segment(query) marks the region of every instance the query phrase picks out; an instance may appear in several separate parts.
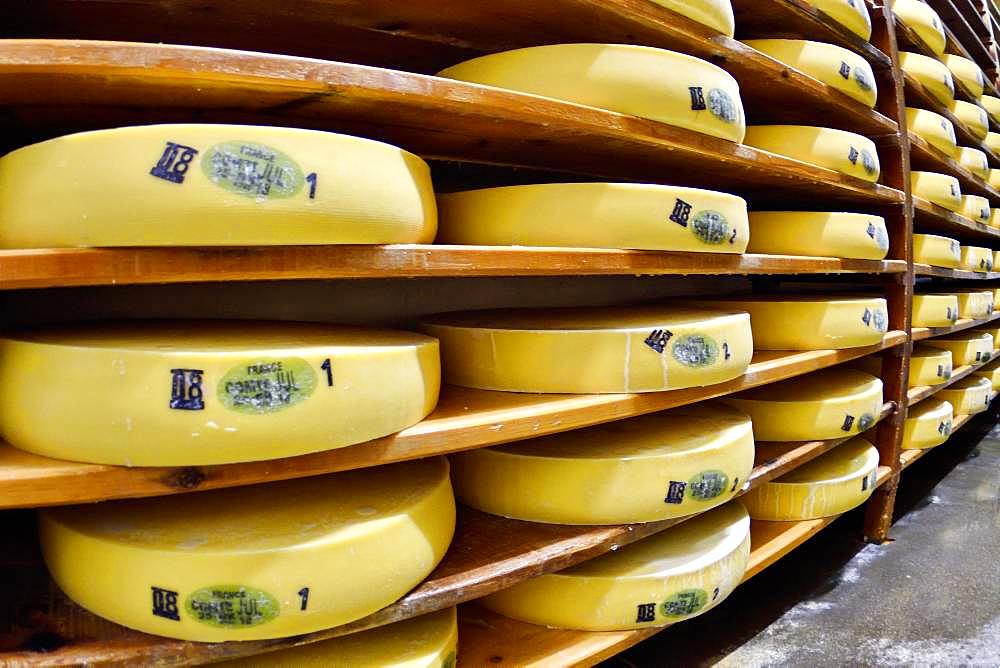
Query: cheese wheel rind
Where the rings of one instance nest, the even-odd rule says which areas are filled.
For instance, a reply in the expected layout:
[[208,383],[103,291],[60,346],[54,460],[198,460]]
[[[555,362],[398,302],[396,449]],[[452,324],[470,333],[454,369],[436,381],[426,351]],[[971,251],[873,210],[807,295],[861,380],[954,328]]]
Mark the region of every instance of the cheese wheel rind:
[[207,642],[275,638],[312,632],[353,621],[392,603],[425,578],[442,559],[455,531],[455,507],[446,460],[434,458],[317,477],[175,496],[44,510],[38,516],[43,557],[54,580],[72,600],[96,614],[133,629],[167,637]]
[[983,94],[985,83],[985,77],[980,67],[973,61],[965,57],[954,54],[947,53],[940,56],[942,61],[952,73],[954,79],[960,81],[977,99]]
[[727,597],[743,578],[749,554],[750,521],[746,511],[738,501],[734,501],[605,555],[561,571],[536,577],[481,599],[484,606],[505,616],[548,627],[596,631],[623,630],[672,624],[707,612]]
[[657,4],[663,6],[731,38],[735,32],[735,20],[732,6],[730,0],[652,0]]
[[957,367],[966,365],[977,364],[990,360],[994,351],[994,345],[992,336],[984,332],[961,332],[944,337],[933,337],[926,340],[925,345],[950,351],[952,355],[953,365]]
[[954,418],[954,411],[951,403],[934,398],[925,400],[908,409],[901,445],[901,449],[927,449],[944,443],[950,437]]
[[742,141],[745,129],[745,117],[736,80],[724,70],[710,63],[684,54],[657,48],[626,44],[584,44],[557,44],[524,48],[490,54],[460,63],[439,72],[438,76],[507,89],[647,118],[690,130],[736,142]]
[[860,437],[855,437],[785,475],[756,487],[742,498],[753,520],[786,521],[815,519],[840,514],[860,505],[872,494],[876,486],[876,475],[880,454],[871,443]]
[[961,261],[961,245],[957,240],[939,235],[927,234],[913,234],[913,246],[914,262],[949,268],[959,268]]
[[954,408],[955,415],[970,415],[986,411],[989,406],[992,390],[992,384],[989,379],[975,375],[971,375],[937,392],[938,397],[951,403]]
[[854,52],[839,46],[816,41],[783,39],[754,39],[744,41],[747,45],[840,91],[870,108],[874,108],[877,98],[877,90],[874,73],[868,61]]
[[979,104],[983,106],[983,107],[994,121],[1000,123],[1000,98],[988,95],[983,95],[979,100]]
[[872,22],[865,3],[854,0],[807,0],[807,3],[819,10],[838,23],[866,41],[870,40],[872,32]]
[[920,345],[914,347],[910,362],[909,387],[930,386],[942,384],[951,378],[953,366],[951,351]]
[[[962,268],[975,272],[987,273],[993,270],[993,251],[989,248],[973,246],[961,246],[961,262]],[[977,316],[968,316],[971,317],[983,317],[990,313],[987,311]]]
[[913,327],[944,327],[951,326],[960,317],[959,300],[958,296],[953,294],[914,294],[912,302],[912,308],[911,323]]
[[453,478],[457,497],[465,504],[488,513],[529,521],[563,524],[618,524],[656,521],[701,512],[728,501],[744,485],[754,465],[754,442],[750,418],[733,408],[710,402],[492,448],[475,449],[452,456]]
[[742,253],[746,248],[749,235],[745,200],[737,196],[707,190],[648,184],[598,183],[553,183],[482,189],[439,195],[439,243],[641,249],[722,253]]
[[753,253],[793,255],[879,260],[885,259],[889,249],[889,239],[884,218],[868,214],[832,212],[782,211],[756,211],[749,214],[750,228],[750,238],[747,251]]
[[880,170],[878,155],[874,142],[861,135],[836,129],[797,125],[759,125],[747,127],[744,144],[871,182],[878,182]]
[[[996,155],[1000,155],[1000,133],[992,132],[988,132],[984,141],[985,145]],[[983,178],[987,178],[984,174]]]
[[272,459],[343,447],[395,433],[422,420],[436,405],[440,383],[440,365],[437,341],[421,334],[299,323],[182,320],[109,323],[59,327],[10,333],[0,339],[0,383],[20,391],[0,393],[0,429],[11,445],[40,455],[76,461],[135,466],[191,466]]
[[955,296],[958,302],[958,314],[959,318],[982,319],[992,314],[994,303],[994,292],[990,290],[957,290],[947,292],[937,293],[938,296]]
[[932,97],[945,106],[950,105],[954,99],[954,84],[952,74],[944,64],[933,58],[916,53],[900,51],[898,55],[901,69],[922,85]]
[[987,379],[991,382],[992,390],[995,391],[1000,390],[1000,358],[999,358],[992,361],[981,368],[973,372],[973,375]]
[[957,161],[974,175],[984,180],[988,178],[989,171],[988,160],[986,153],[978,149],[967,147],[958,147]]
[[906,107],[907,129],[950,157],[957,159],[959,154],[954,126],[948,119],[941,115],[928,110]]
[[936,11],[920,0],[894,0],[891,4],[893,13],[908,27],[915,32],[928,48],[938,56],[944,54],[946,46],[946,37],[941,20]]
[[0,248],[103,246],[203,246],[432,243],[436,230],[436,209],[429,167],[421,158],[383,142],[328,132],[289,128],[212,124],[171,124],[120,128],[73,134],[21,148],[0,159]]
[[963,100],[953,100],[946,105],[950,112],[959,119],[976,139],[982,140],[986,139],[989,126],[987,112],[981,107],[973,103],[967,102]]
[[440,340],[445,379],[452,384],[483,389],[523,392],[558,393],[601,393],[646,392],[715,384],[743,375],[750,362],[753,348],[749,316],[743,312],[675,306],[655,307],[501,310],[446,314],[425,319],[424,329]]
[[911,188],[914,196],[920,197],[951,211],[958,212],[962,210],[962,194],[958,180],[954,176],[933,172],[911,171],[910,176]]
[[[988,224],[992,214],[988,199],[984,197],[972,195],[963,195],[962,215],[976,222],[984,224]],[[989,257],[989,265],[992,266],[992,250],[985,249],[986,253]],[[978,268],[973,271],[990,271],[987,269],[980,269]],[[978,261],[975,265],[979,266]]]

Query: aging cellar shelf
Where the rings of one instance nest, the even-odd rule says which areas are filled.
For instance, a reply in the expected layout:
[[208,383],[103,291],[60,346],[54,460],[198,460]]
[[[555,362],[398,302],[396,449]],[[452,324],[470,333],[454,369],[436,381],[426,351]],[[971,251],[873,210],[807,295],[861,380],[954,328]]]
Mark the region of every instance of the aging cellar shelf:
[[[591,666],[658,633],[664,628],[648,628],[631,631],[595,632],[551,629],[506,618],[475,604],[467,604],[460,607],[459,667],[498,666],[543,668],[556,665]],[[839,515],[820,519],[786,522],[772,522],[755,520],[751,522],[751,551],[744,582],[767,568],[834,521]],[[884,466],[878,468],[876,482],[880,486],[891,476],[891,468]]]
[[983,151],[987,156],[990,163],[994,168],[1000,165],[1000,160],[985,143],[974,136],[966,125],[956,116],[939,102],[912,76],[902,71],[902,75],[905,85],[905,95],[908,106],[928,109],[943,116],[953,124],[958,144],[961,146],[975,148]]
[[539,248],[500,246],[411,245],[353,246],[292,246],[169,248],[112,248],[0,250],[0,290],[71,286],[307,279],[468,276],[613,275],[766,274],[845,273],[905,273],[905,261],[879,261],[749,254],[745,255],[571,248]]
[[984,319],[979,320],[964,318],[957,320],[952,326],[931,328],[925,327],[915,327],[911,329],[911,337],[913,341],[917,341],[965,330],[974,327],[1000,319],[1000,310],[989,317]]
[[995,240],[1000,238],[1000,229],[974,221],[917,196],[913,196],[914,212],[914,228],[917,233],[926,232],[939,232],[946,235],[957,236],[961,239],[969,238]]
[[[427,579],[401,600],[368,617],[340,627],[285,639],[231,643],[192,643],[147,635],[98,619],[64,597],[52,586],[38,557],[13,559],[7,565],[21,584],[12,590],[18,598],[0,601],[0,611],[33,610],[31,614],[0,616],[0,662],[4,665],[41,658],[38,653],[22,649],[32,638],[34,627],[65,629],[62,645],[45,653],[44,658],[54,664],[137,665],[165,656],[178,663],[202,663],[258,654],[263,651],[334,637],[406,619],[478,598],[538,575],[562,569],[657,533],[688,518],[641,524],[613,526],[565,526],[512,520],[461,507],[455,538],[443,561]],[[775,451],[758,458],[754,471],[744,487],[745,491],[787,472],[851,438],[847,437],[824,442],[781,444],[784,456],[772,457]],[[45,610],[36,609],[42,591],[57,599]],[[775,560],[792,548],[769,551]],[[879,419],[891,413],[895,406],[885,404]]]
[[228,465],[191,467],[147,467],[141,468],[75,463],[38,456],[0,444],[0,508],[30,507],[68,504],[119,498],[153,496],[258,483],[352,469],[494,445],[653,412],[712,398],[824,368],[904,343],[905,332],[891,330],[880,345],[834,351],[765,351],[756,353],[745,376],[719,385],[657,393],[604,395],[538,395],[487,391],[445,386],[437,409],[426,420],[397,434],[350,447],[284,459]]
[[940,391],[970,375],[978,369],[989,363],[989,360],[981,363],[972,365],[966,365],[953,369],[951,376],[944,382],[936,385],[928,386],[920,386],[909,388],[908,393],[908,406],[910,407],[932,396]]
[[918,276],[926,276],[942,278],[969,280],[991,280],[1000,279],[1000,272],[975,272],[968,270],[954,269],[942,267],[938,267],[919,263],[914,263],[914,273]]
[[1000,206],[1000,192],[994,188],[956,161],[912,132],[909,132],[910,156],[911,165],[914,170],[938,172],[948,174],[955,177],[959,180],[962,193],[988,197],[994,206]]

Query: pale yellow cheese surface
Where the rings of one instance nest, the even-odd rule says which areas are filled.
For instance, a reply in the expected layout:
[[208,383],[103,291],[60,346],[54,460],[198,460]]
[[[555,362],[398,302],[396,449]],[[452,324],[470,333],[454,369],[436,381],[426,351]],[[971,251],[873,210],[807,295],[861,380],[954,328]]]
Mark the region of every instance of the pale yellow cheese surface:
[[[988,199],[984,197],[972,195],[963,195],[962,215],[976,222],[988,225],[992,214]],[[992,267],[992,251],[986,249],[990,257],[990,264]]]
[[1000,155],[1000,133],[992,132],[988,132],[984,141],[987,147],[996,155]]
[[965,331],[941,337],[933,337],[925,340],[924,345],[950,351],[953,363],[955,367],[986,362],[993,356],[994,344],[992,336],[986,332]]
[[1000,122],[1000,98],[989,95],[983,95],[979,100],[979,104],[983,106],[983,107],[994,121]]
[[976,375],[971,375],[939,391],[936,396],[951,403],[954,408],[955,415],[967,415],[979,413],[985,411],[989,406],[992,384],[990,379]]
[[964,124],[972,135],[976,138],[982,140],[986,138],[988,131],[988,119],[987,112],[981,107],[973,103],[967,102],[963,100],[954,100],[945,106]]
[[904,424],[904,431],[901,445],[902,449],[927,449],[945,442],[950,437],[954,416],[954,412],[952,404],[934,397],[923,400],[908,410],[907,417]]
[[[976,272],[987,273],[993,270],[993,252],[990,248],[973,246],[961,246],[961,256],[961,268]],[[989,313],[983,311],[980,315],[968,316],[969,317],[983,317]]]
[[895,16],[917,34],[920,38],[935,54],[940,55],[944,54],[946,43],[946,37],[942,23],[936,11],[927,4],[918,0],[891,0],[890,5]]
[[951,378],[953,367],[952,356],[949,350],[924,346],[919,344],[914,346],[910,361],[909,387],[930,386],[942,384]]
[[750,226],[750,241],[746,251],[753,253],[829,257],[880,260],[885,258],[889,249],[889,240],[884,218],[869,214],[833,212],[783,211],[756,211],[749,214]]
[[988,159],[986,153],[978,149],[966,147],[960,147],[958,150],[958,160],[961,165],[965,167],[971,172],[982,179],[987,179],[989,174]]
[[912,132],[948,156],[957,159],[958,151],[954,126],[946,117],[928,110],[906,107],[907,129]]
[[877,90],[874,73],[868,61],[858,54],[843,47],[816,41],[785,39],[754,39],[744,41],[751,47],[840,91],[870,108],[874,108],[877,97]]
[[953,75],[953,79],[960,81],[977,98],[981,96],[984,90],[985,80],[984,74],[978,64],[971,60],[962,56],[949,53],[940,55],[942,62],[946,65]]
[[914,262],[949,268],[958,268],[961,263],[961,246],[957,240],[939,235],[927,234],[913,234],[913,246]]
[[735,23],[733,10],[730,0],[652,0],[657,4],[676,12],[729,37],[733,37],[735,29]]
[[952,75],[946,66],[938,60],[921,54],[901,51],[899,57],[900,66],[904,73],[910,75],[927,90],[930,95],[943,105],[948,106],[954,99],[954,85]]
[[911,321],[912,327],[946,327],[952,325],[960,316],[959,299],[956,294],[913,294]]
[[744,143],[756,148],[872,182],[878,181],[880,170],[878,154],[873,141],[864,136],[841,130],[819,127],[795,125],[758,125],[747,128]]
[[958,180],[954,176],[933,172],[911,171],[910,176],[911,189],[914,196],[922,198],[951,211],[960,212],[962,208],[962,194]]
[[806,0],[806,4],[813,6],[855,34],[867,41],[871,38],[872,26],[866,3],[858,0]]
[[973,373],[973,375],[984,378],[990,381],[993,392],[994,391],[1000,390],[1000,359],[995,359]]

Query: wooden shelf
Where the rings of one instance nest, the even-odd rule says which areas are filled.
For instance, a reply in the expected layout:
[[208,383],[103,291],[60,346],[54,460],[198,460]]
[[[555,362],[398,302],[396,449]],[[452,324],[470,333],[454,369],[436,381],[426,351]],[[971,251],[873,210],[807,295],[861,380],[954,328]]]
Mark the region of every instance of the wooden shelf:
[[1000,279],[1000,272],[974,272],[970,270],[966,270],[947,268],[928,265],[926,264],[914,263],[914,273],[918,276],[927,276],[934,277],[967,280],[993,280]]
[[77,463],[41,457],[0,443],[0,508],[32,507],[69,504],[120,498],[152,496],[243,485],[322,474],[447,453],[554,433],[680,406],[796,376],[893,347],[905,342],[905,332],[891,331],[875,346],[834,351],[764,351],[756,353],[745,376],[713,386],[656,393],[605,395],[545,395],[495,392],[445,386],[438,407],[426,420],[397,434],[341,449],[269,461],[198,467],[126,467]]
[[923,108],[939,114],[947,119],[954,125],[957,141],[959,146],[975,148],[985,152],[992,168],[1000,166],[1000,158],[981,140],[975,137],[963,122],[935,98],[910,74],[902,72],[905,88],[905,95],[908,107]]
[[[551,629],[510,619],[487,610],[478,604],[460,606],[460,621],[458,663],[459,667],[498,666],[545,668],[552,666],[591,666],[654,635],[665,627],[613,632],[594,632]],[[838,516],[792,522],[769,522],[756,520],[751,522],[751,552],[743,583],[774,563],[834,521]],[[890,467],[878,468],[877,485],[883,484],[891,475]]]
[[[31,586],[18,586],[15,600],[4,600],[1,610],[19,610],[22,614],[0,621],[0,664],[27,662],[38,657],[37,652],[18,651],[32,631],[24,623],[63,630],[62,646],[45,653],[46,659],[56,664],[97,663],[115,665],[139,665],[166,655],[179,662],[202,663],[258,654],[266,650],[326,639],[406,619],[478,598],[534,576],[563,569],[659,532],[683,521],[689,517],[650,523],[613,526],[569,526],[517,521],[487,514],[460,506],[456,534],[447,554],[432,574],[401,600],[368,617],[340,627],[280,640],[222,643],[200,643],[179,641],[135,632],[98,618],[67,599],[50,581],[36,553],[30,560],[20,556],[4,566],[18,570],[15,577]],[[765,444],[744,492],[797,467],[850,438],[846,437],[826,442]],[[24,610],[36,610],[43,591],[51,606],[25,615]],[[764,547],[775,560],[783,554],[777,547]],[[878,417],[882,419],[896,408],[887,403]],[[20,544],[35,538],[21,536]]]
[[956,321],[954,325],[947,327],[930,328],[924,327],[915,327],[911,328],[911,337],[913,341],[917,341],[961,331],[1000,319],[1000,312],[996,312],[988,318],[978,320],[963,318]]
[[944,24],[945,31],[948,38],[948,51],[974,60],[985,71],[996,67],[996,55],[991,53],[955,6],[950,0],[928,0],[928,4],[937,12]]
[[[935,448],[926,448],[924,449],[914,449],[902,450],[900,454],[900,465],[902,471]],[[952,429],[951,434],[953,434],[959,429],[967,424],[976,414],[960,414],[954,416],[952,423]],[[990,402],[996,399],[998,392],[995,391],[990,394]],[[942,446],[933,446],[937,448]]]
[[0,290],[74,286],[271,280],[459,276],[617,275],[734,275],[824,273],[902,273],[907,269],[904,261],[876,261],[750,254],[743,255],[601,249],[434,245],[396,245],[374,246],[352,245],[348,246],[271,246],[249,247],[42,249],[0,250]]
[[17,125],[23,134],[39,130],[60,133],[70,128],[190,120],[290,125],[340,131],[387,141],[427,157],[573,172],[603,178],[660,182],[712,188],[725,181],[727,189],[764,201],[771,199],[886,204],[898,204],[904,200],[900,191],[756,149],[644,119],[578,105],[456,81],[355,65],[209,48],[99,42],[12,40],[0,45],[0,83],[8,113],[8,125]]
[[960,241],[968,239],[979,241],[983,239],[994,240],[1000,239],[1000,229],[981,223],[972,220],[922,198],[916,195],[912,196],[914,207],[914,222],[915,232],[937,232],[950,236],[958,237]]
[[920,171],[929,171],[947,174],[956,177],[959,181],[962,193],[987,197],[993,206],[1000,206],[1000,191],[998,191],[955,160],[910,131],[909,140],[911,151],[910,156],[912,169]]

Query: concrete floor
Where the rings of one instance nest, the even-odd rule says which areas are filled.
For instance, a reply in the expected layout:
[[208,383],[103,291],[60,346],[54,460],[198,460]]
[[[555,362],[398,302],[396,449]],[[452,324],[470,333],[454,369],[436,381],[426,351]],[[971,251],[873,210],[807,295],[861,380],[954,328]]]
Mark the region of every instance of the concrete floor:
[[859,511],[847,514],[811,540],[736,591],[726,602],[706,615],[670,628],[604,664],[608,668],[644,666],[773,666],[968,665],[1000,666],[1000,425],[994,427],[992,418],[981,416],[903,473],[891,543],[867,546],[859,539],[862,519]]

